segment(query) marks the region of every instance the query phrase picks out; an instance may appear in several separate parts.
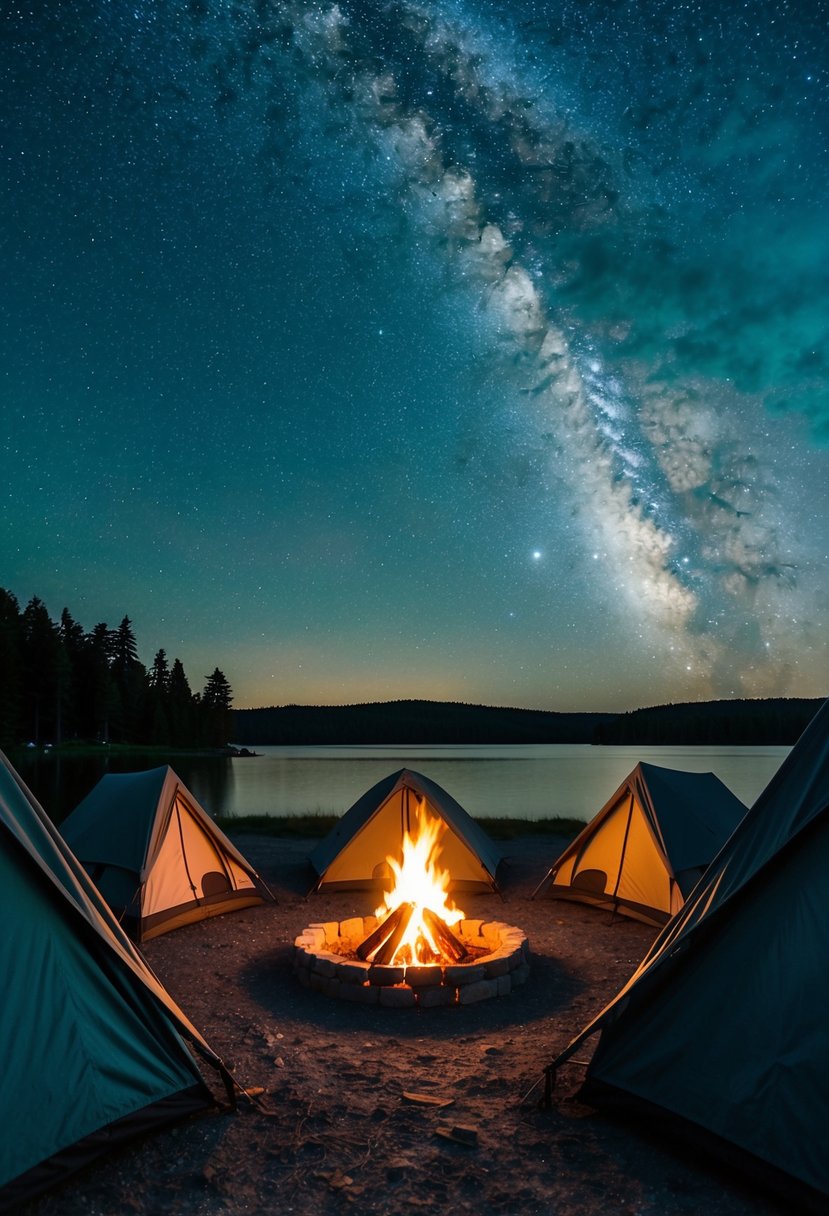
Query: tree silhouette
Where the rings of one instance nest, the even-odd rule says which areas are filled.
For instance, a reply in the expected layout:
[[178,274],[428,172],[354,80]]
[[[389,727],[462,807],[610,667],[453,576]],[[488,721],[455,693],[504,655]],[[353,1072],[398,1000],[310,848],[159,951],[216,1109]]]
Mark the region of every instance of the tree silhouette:
[[0,746],[9,746],[19,740],[22,720],[23,684],[23,636],[21,616],[18,601],[13,595],[0,587],[0,672],[2,676],[2,688],[0,692]]
[[26,739],[42,742],[59,742],[64,738],[191,747],[232,736],[231,687],[218,667],[209,678],[204,697],[193,694],[180,659],[169,666],[165,649],[158,649],[149,672],[141,662],[131,619],[125,614],[116,630],[101,621],[87,634],[65,606],[57,624],[52,621],[43,601],[34,596],[22,613],[15,595],[0,587],[0,745],[11,746]]
[[62,610],[58,631],[62,647],[65,669],[61,682],[60,706],[61,712],[62,730],[56,733],[56,743],[59,735],[74,736],[78,729],[78,703],[80,691],[79,684],[82,677],[85,645],[85,636],[82,626],[74,620],[67,607]]
[[206,679],[206,684],[201,699],[203,710],[203,718],[206,731],[206,740],[210,746],[221,746],[229,741],[233,733],[233,726],[231,708],[233,699],[231,687],[223,672],[217,667]]
[[170,683],[170,673],[165,650],[162,648],[157,651],[148,674],[148,685],[146,701],[145,721],[143,734],[147,741],[162,744],[170,744],[170,728],[168,710]]
[[153,660],[153,664],[148,674],[149,687],[163,696],[168,695],[170,682],[170,673],[165,650],[163,648],[158,650]]
[[50,619],[44,603],[37,597],[32,597],[22,614],[22,651],[24,682],[24,728],[34,742],[39,743],[43,739],[52,741],[55,724],[61,718],[56,712],[61,692],[61,682],[66,670],[60,660],[60,640],[57,628]]
[[175,658],[170,672],[168,706],[168,715],[171,743],[176,746],[185,746],[194,742],[196,734],[196,709],[192,692],[181,661]]
[[110,742],[110,722],[118,704],[118,692],[110,668],[113,649],[111,632],[106,624],[102,622],[95,626],[87,638],[87,660],[90,679],[89,688],[89,721],[93,737],[105,743]]

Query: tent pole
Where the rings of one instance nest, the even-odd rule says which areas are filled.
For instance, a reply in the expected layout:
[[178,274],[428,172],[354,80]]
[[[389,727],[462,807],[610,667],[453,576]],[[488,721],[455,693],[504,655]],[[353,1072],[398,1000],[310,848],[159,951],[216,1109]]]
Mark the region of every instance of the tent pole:
[[613,906],[611,924],[615,920],[617,907],[617,902],[618,889],[620,884],[622,871],[624,866],[626,851],[632,820],[635,799],[633,791],[631,791],[628,812],[628,817],[624,834],[619,865],[616,880],[611,898],[613,902]]
[[196,903],[201,903],[199,896],[190,871],[184,837],[177,796],[174,801],[174,805],[173,809],[176,817],[176,821],[178,829],[183,861],[186,875]]

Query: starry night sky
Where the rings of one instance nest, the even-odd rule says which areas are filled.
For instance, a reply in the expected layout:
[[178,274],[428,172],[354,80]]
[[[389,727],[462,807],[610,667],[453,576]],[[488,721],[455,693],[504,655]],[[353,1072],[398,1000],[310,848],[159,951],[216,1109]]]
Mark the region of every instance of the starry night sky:
[[829,139],[827,3],[487,0],[314,3],[297,0],[15,0],[0,4],[1,388],[4,409],[0,581],[24,603],[38,594],[56,619],[65,604],[85,628],[130,614],[144,662],[160,647],[182,660],[195,689],[218,663],[242,706],[422,697],[562,709],[614,709],[716,696],[821,695],[829,692],[827,553],[829,549]]

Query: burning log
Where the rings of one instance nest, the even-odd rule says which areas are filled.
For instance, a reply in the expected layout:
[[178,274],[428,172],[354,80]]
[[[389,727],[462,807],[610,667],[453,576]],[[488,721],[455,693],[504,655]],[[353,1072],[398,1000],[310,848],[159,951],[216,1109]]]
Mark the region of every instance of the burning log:
[[442,962],[456,963],[467,960],[473,954],[450,930],[447,919],[458,920],[464,914],[447,899],[451,876],[437,865],[441,837],[447,827],[442,820],[419,811],[415,828],[403,832],[401,858],[389,855],[385,859],[393,882],[375,915],[386,918],[355,949],[359,959],[381,965],[396,964],[403,966],[427,965]]
[[404,902],[394,913],[401,912],[390,935],[380,948],[376,951],[373,961],[379,965],[387,965],[393,962],[395,954],[409,927],[410,922],[415,912],[415,904],[410,902]]
[[[412,902],[402,902],[356,949],[357,956],[364,961],[370,960],[379,965],[392,964],[396,952],[406,934],[417,906]],[[424,908],[421,912],[423,921],[440,955],[454,962],[459,962],[469,957],[469,952],[462,942],[454,935],[444,920],[430,909]]]
[[412,902],[403,902],[356,948],[357,957],[366,962],[375,951],[377,951],[374,963],[383,964],[390,962],[407,928],[415,907]]
[[422,915],[425,923],[441,953],[455,962],[459,962],[468,957],[469,952],[462,942],[451,931],[446,922],[430,909],[424,907]]

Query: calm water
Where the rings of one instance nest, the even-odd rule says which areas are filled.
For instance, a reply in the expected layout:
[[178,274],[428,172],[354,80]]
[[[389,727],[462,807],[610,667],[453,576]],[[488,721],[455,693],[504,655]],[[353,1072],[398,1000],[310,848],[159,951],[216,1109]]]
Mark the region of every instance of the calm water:
[[[258,747],[258,758],[222,759],[178,756],[173,764],[186,784],[211,814],[232,816],[258,814],[282,816],[310,813],[342,813],[375,782],[402,767],[412,768],[437,781],[475,817],[516,817],[534,819],[563,815],[588,820],[603,804],[639,760],[681,770],[714,772],[737,796],[750,806],[791,750],[787,747],[595,747],[587,745],[401,746],[304,747]],[[163,760],[114,759],[110,761],[30,758],[23,760],[19,769],[49,813],[58,821],[73,808],[105,771],[125,771],[155,766]]]

